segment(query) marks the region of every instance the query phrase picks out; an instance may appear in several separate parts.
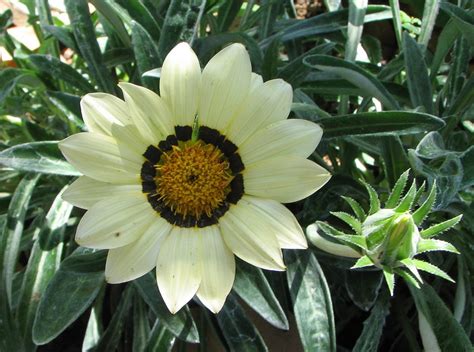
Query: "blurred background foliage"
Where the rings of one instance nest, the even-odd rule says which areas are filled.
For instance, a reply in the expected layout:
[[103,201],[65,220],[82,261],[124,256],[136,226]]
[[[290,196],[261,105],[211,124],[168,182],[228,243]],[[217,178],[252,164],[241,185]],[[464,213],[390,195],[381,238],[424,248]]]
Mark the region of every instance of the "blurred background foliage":
[[[1,1],[0,6],[0,43],[3,60],[0,64],[0,347],[1,351],[218,351],[226,349],[232,351],[422,351],[469,351],[473,324],[472,290],[474,209],[473,202],[474,167],[473,126],[474,79],[472,73],[474,26],[474,1],[406,0],[375,1],[301,0],[73,0],[57,1],[37,0]],[[159,68],[168,51],[179,41],[189,41],[203,65],[221,48],[232,42],[242,42],[249,51],[254,71],[267,79],[282,78],[294,87],[292,116],[321,123],[325,133],[322,142],[311,158],[334,174],[328,185],[304,201],[288,205],[304,227],[320,219],[342,229],[344,224],[329,212],[350,209],[340,196],[350,196],[367,207],[370,201],[360,180],[369,183],[384,201],[397,178],[410,167],[417,183],[438,184],[435,211],[424,221],[423,228],[463,213],[463,221],[440,237],[453,243],[462,254],[428,252],[422,256],[457,279],[455,284],[429,276],[420,290],[409,289],[402,280],[397,280],[394,297],[390,298],[379,270],[349,270],[355,260],[331,255],[311,247],[306,251],[285,251],[286,273],[262,271],[239,260],[235,285],[221,313],[213,315],[195,301],[173,316],[166,310],[152,273],[128,284],[106,286],[103,273],[106,253],[78,248],[74,241],[75,227],[84,212],[61,200],[60,193],[78,174],[59,153],[56,142],[84,128],[79,107],[81,95],[99,90],[120,96],[116,83],[125,80],[159,91]],[[29,14],[19,25],[17,11]]]

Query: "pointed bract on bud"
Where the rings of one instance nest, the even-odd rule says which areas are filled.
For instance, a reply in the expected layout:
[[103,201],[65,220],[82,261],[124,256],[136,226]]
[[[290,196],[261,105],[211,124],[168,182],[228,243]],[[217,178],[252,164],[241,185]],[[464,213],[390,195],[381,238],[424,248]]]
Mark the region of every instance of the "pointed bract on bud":
[[382,262],[387,265],[393,264],[395,261],[413,257],[416,253],[418,243],[420,239],[419,231],[414,222],[412,216],[408,213],[404,213],[394,218],[388,230],[387,235]]

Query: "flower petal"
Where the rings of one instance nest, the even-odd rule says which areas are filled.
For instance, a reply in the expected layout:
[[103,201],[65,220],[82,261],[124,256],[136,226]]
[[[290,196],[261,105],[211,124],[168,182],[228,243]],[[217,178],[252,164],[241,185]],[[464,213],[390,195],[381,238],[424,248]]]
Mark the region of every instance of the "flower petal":
[[97,203],[85,213],[78,226],[76,234],[76,241],[81,245],[85,247],[100,249],[107,249],[121,247],[137,240],[159,215],[151,208],[143,194],[132,196],[107,198]]
[[278,241],[281,248],[294,249],[305,249],[308,247],[307,242],[302,229],[292,212],[277,201],[249,196],[245,196],[242,198],[251,203],[256,212],[260,215],[261,220],[266,222],[273,230],[276,235]]
[[249,164],[272,157],[282,155],[289,155],[307,158],[315,149],[321,139],[322,133],[322,129],[316,124],[310,121],[293,119],[276,122],[258,131],[249,138],[239,148],[239,153],[243,160],[244,164]]
[[251,264],[265,269],[274,270],[285,270],[280,247],[272,227],[266,222],[261,220],[260,216],[255,211],[247,200],[241,199],[237,204],[232,206],[219,220],[222,235],[226,244],[232,251],[235,255]]
[[256,89],[260,88],[263,84],[263,77],[260,75],[253,72],[251,74],[251,80],[249,90],[249,94],[250,94]]
[[247,97],[243,103],[241,108],[233,119],[227,130],[226,136],[235,144],[239,146],[250,136],[258,130],[270,124],[287,118],[291,108],[292,98],[293,94],[291,86],[281,79],[275,79],[266,82],[255,89]]
[[78,133],[67,138],[59,143],[59,148],[68,161],[78,170],[85,175],[98,180],[116,183],[138,183],[140,170],[144,157],[134,152],[123,143],[119,144],[114,138],[96,133]]
[[158,257],[156,270],[158,286],[161,294],[170,312],[174,314],[178,311],[194,296],[197,291],[201,281],[200,256],[200,231],[196,228],[187,228],[175,227],[163,242]]
[[81,100],[81,110],[84,121],[89,131],[109,135],[113,124],[117,124],[122,126],[132,123],[124,101],[112,95],[104,93],[91,93],[84,96]]
[[247,165],[244,171],[244,185],[245,193],[264,198],[269,198],[283,203],[287,203],[297,201],[307,197],[323,186],[330,178],[329,172],[315,163],[309,160],[295,157],[280,156],[273,158],[264,160],[253,164]]
[[201,97],[199,107],[199,124],[220,130],[227,126],[231,119],[239,108],[247,95],[249,90],[251,77],[251,65],[249,56],[245,48],[242,44],[232,44],[222,50],[213,57],[205,67],[202,74]]
[[168,106],[173,114],[176,125],[192,125],[198,108],[198,99],[200,90],[201,72],[199,61],[195,53],[187,43],[183,42],[175,46],[166,57],[161,70],[160,85],[160,92],[161,96]]
[[127,106],[130,111],[133,122],[147,143],[155,145],[169,135],[174,133],[174,122],[170,111],[162,99],[157,94],[146,88],[129,83],[121,82],[118,86],[122,89]]
[[85,176],[81,176],[71,184],[68,187],[62,194],[62,199],[79,208],[88,209],[92,207],[93,205],[106,198],[115,197],[118,195],[125,197],[129,195],[137,195],[141,193],[141,187],[139,184],[133,185],[124,185],[101,182]]
[[124,126],[120,126],[115,124],[111,126],[111,136],[116,140],[119,145],[122,144],[131,150],[132,150],[138,155],[142,155],[146,150],[149,145],[143,138],[138,130],[135,125],[132,124]]
[[227,247],[224,242],[217,226],[211,226],[200,229],[201,245],[200,259],[201,267],[201,274],[202,280],[196,295],[206,307],[214,313],[218,313],[221,309],[225,301],[227,296],[232,288],[235,276],[235,261],[233,253]]
[[164,219],[157,216],[155,220],[140,238],[128,245],[115,249],[111,249],[108,253],[105,271],[106,281],[110,283],[120,283],[133,280],[147,273],[155,267],[162,242],[170,232],[173,227]]

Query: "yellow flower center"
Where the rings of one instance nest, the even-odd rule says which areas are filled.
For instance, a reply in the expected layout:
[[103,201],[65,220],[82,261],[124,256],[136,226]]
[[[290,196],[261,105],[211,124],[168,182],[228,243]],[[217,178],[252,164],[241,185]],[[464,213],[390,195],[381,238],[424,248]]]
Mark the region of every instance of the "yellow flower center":
[[230,191],[230,184],[233,178],[229,163],[221,150],[213,145],[200,141],[196,142],[188,142],[178,146],[174,145],[172,150],[165,152],[161,157],[160,162],[155,165],[156,171],[155,181],[159,199],[173,211],[185,216],[192,215],[198,219],[204,214],[210,217],[213,211],[221,205]]

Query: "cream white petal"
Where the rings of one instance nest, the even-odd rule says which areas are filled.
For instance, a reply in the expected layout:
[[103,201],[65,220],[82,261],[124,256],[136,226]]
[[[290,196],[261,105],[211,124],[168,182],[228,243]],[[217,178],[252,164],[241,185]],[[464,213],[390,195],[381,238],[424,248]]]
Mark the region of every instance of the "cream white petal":
[[227,296],[232,288],[235,276],[235,260],[233,254],[225,244],[217,226],[211,226],[200,229],[201,247],[200,255],[201,273],[202,280],[196,295],[206,307],[214,313],[216,313],[220,311],[225,301]]
[[89,131],[109,135],[113,124],[117,124],[122,126],[132,123],[124,101],[112,95],[104,93],[91,93],[84,96],[81,100],[81,110],[84,121]]
[[119,145],[124,145],[126,146],[138,155],[141,155],[145,152],[149,145],[143,138],[138,130],[135,125],[131,124],[126,126],[112,125],[111,129],[111,133],[112,137],[116,140]]
[[105,274],[106,281],[110,283],[120,283],[130,281],[140,277],[153,269],[156,265],[158,255],[162,242],[170,232],[172,227],[166,220],[157,216],[156,218],[146,231],[135,241],[128,245],[122,247],[109,250],[106,263]]
[[291,108],[292,98],[293,94],[291,86],[281,79],[274,79],[264,83],[250,93],[242,104],[242,107],[234,117],[230,125],[227,129],[227,137],[237,146],[241,145],[244,141],[258,130],[270,124],[287,118]]
[[244,142],[239,148],[239,153],[244,164],[249,164],[272,157],[282,155],[288,155],[306,158],[314,151],[320,140],[322,135],[322,129],[316,124],[310,121],[295,119],[290,119],[276,122],[259,130]]
[[262,76],[253,72],[251,74],[251,80],[249,90],[249,94],[253,94],[251,93],[256,89],[260,88],[263,84],[263,80]]
[[184,42],[175,46],[166,57],[161,70],[160,85],[160,93],[162,98],[168,105],[173,114],[176,125],[192,125],[198,108],[198,99],[200,90],[201,72],[199,61],[194,52],[188,44]]
[[68,187],[62,194],[62,199],[63,199],[77,207],[85,209],[90,209],[93,205],[106,198],[115,197],[119,195],[124,197],[138,195],[141,193],[141,187],[139,184],[131,185],[116,184],[101,182],[85,176],[81,176],[71,184]]
[[232,44],[219,52],[210,60],[203,70],[202,75],[199,110],[199,124],[203,125],[216,129],[221,130],[229,124],[230,120],[241,106],[249,91],[251,76],[251,65],[249,56],[245,48],[242,44]]
[[285,270],[281,249],[273,229],[267,222],[261,221],[261,215],[256,213],[247,200],[241,199],[236,205],[232,205],[228,211],[219,220],[219,224],[224,241],[234,254],[240,258],[251,264],[265,269],[274,270]]
[[287,203],[297,201],[307,197],[323,186],[330,178],[329,172],[315,163],[309,160],[301,158],[285,156],[279,156],[261,161],[250,165],[246,165],[243,176],[245,193],[264,198],[269,198],[283,203]]
[[119,143],[113,138],[102,134],[85,132],[73,135],[65,139],[59,143],[59,148],[68,161],[78,170],[85,175],[101,181],[116,183],[135,183],[139,182],[139,174],[144,158],[135,152],[123,143]]
[[121,247],[133,242],[137,240],[158,216],[158,215],[151,207],[143,194],[132,196],[107,198],[97,203],[88,210],[79,223],[76,234],[76,241],[81,245],[85,247],[101,249],[107,249]]
[[197,291],[201,281],[200,250],[200,231],[196,228],[186,228],[174,227],[171,232],[163,242],[159,252],[156,269],[157,279],[159,289],[164,301],[171,313],[176,313],[194,296]]
[[245,196],[242,198],[253,205],[253,209],[260,214],[262,222],[264,221],[273,228],[281,248],[296,249],[304,249],[308,247],[307,242],[302,229],[292,212],[283,205],[276,201],[272,200],[249,196]]
[[125,101],[130,112],[133,122],[147,143],[152,144],[156,144],[170,134],[174,133],[174,123],[170,110],[161,98],[157,94],[146,88],[129,83],[121,82],[118,86],[123,90]]

